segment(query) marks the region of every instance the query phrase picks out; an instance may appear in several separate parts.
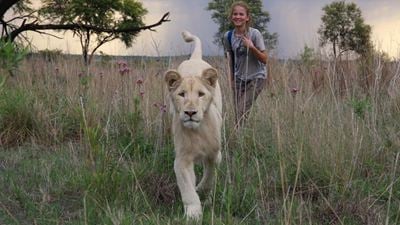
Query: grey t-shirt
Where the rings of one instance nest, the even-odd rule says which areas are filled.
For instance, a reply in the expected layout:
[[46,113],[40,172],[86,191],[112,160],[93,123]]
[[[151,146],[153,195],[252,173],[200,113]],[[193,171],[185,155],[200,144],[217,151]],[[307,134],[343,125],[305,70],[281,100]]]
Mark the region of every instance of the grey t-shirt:
[[[231,40],[231,45],[229,45],[228,36],[229,31],[224,34],[224,47],[226,51],[233,51],[234,59],[235,62],[234,67],[234,74],[235,78],[245,81],[255,79],[257,78],[266,79],[266,65],[258,60],[254,54],[248,49],[244,45],[240,37],[236,37],[235,30],[233,30]],[[250,27],[248,31],[247,35],[252,41],[255,47],[261,51],[265,51],[265,46],[262,35],[259,30]]]

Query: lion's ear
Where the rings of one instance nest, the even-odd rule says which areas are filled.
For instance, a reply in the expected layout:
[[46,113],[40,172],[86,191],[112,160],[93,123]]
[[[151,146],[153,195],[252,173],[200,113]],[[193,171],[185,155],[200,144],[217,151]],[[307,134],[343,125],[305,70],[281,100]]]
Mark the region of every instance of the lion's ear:
[[207,68],[209,69],[204,70],[202,74],[202,78],[206,80],[209,84],[210,85],[213,87],[215,87],[218,79],[218,73],[216,69],[212,68]]
[[178,82],[181,80],[181,76],[180,75],[177,71],[173,70],[170,70],[166,72],[164,77],[168,87],[170,91],[174,89],[178,86]]

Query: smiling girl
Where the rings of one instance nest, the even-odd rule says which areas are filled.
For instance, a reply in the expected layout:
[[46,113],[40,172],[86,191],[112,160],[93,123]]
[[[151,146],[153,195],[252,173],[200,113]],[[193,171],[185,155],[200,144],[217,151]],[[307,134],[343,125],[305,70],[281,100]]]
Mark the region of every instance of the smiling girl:
[[235,112],[236,118],[236,125],[242,125],[247,117],[253,103],[257,98],[265,86],[267,73],[266,71],[267,55],[263,37],[259,30],[252,27],[250,27],[251,21],[249,6],[244,1],[237,1],[232,4],[229,18],[235,28],[231,31],[227,31],[224,36],[223,43],[231,63],[231,70],[230,74],[231,82],[234,94]]

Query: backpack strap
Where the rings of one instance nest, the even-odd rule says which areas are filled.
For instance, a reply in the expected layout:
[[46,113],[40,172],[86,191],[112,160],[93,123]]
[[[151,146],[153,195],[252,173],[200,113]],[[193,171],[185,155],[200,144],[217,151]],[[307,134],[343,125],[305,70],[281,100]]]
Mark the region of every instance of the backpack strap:
[[231,47],[232,47],[232,40],[231,42],[233,30],[229,30],[227,36],[228,42]]
[[228,41],[230,48],[229,54],[230,54],[231,74],[233,80],[234,74],[234,66],[235,68],[234,63],[235,63],[234,60],[234,53],[232,47],[232,38],[233,30],[229,30],[227,36]]

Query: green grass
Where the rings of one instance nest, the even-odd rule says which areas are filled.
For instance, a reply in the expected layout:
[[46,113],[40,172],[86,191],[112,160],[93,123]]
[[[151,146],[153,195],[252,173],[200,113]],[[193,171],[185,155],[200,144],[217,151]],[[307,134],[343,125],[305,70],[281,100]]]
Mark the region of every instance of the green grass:
[[[117,65],[112,61],[94,65],[87,70],[73,59],[64,58],[51,62],[31,58],[23,63],[20,75],[9,79],[0,92],[0,224],[187,224],[173,170],[174,157],[169,114],[163,110],[166,100],[162,72],[177,65],[181,59],[172,59],[170,65],[148,58],[144,66],[137,66],[138,62],[128,62],[132,72],[123,75],[119,74]],[[223,160],[217,171],[217,181],[210,196],[202,196],[204,209],[202,224],[387,224],[399,224],[400,206],[399,154],[400,144],[400,98],[386,94],[388,82],[379,83],[367,90],[355,77],[359,76],[356,66],[346,68],[352,82],[344,92],[337,90],[340,86],[330,64],[321,63],[324,80],[315,80],[296,70],[296,63],[280,63],[271,61],[272,81],[257,101],[247,125],[237,133],[233,129],[232,96],[225,76],[221,76],[224,97]],[[387,80],[394,79],[397,63],[387,64],[388,75],[377,69],[375,76],[383,77]],[[223,75],[226,70],[220,58],[213,58],[211,62]],[[289,91],[293,87],[299,87],[300,91],[294,94]],[[201,167],[195,167],[200,178]]]

